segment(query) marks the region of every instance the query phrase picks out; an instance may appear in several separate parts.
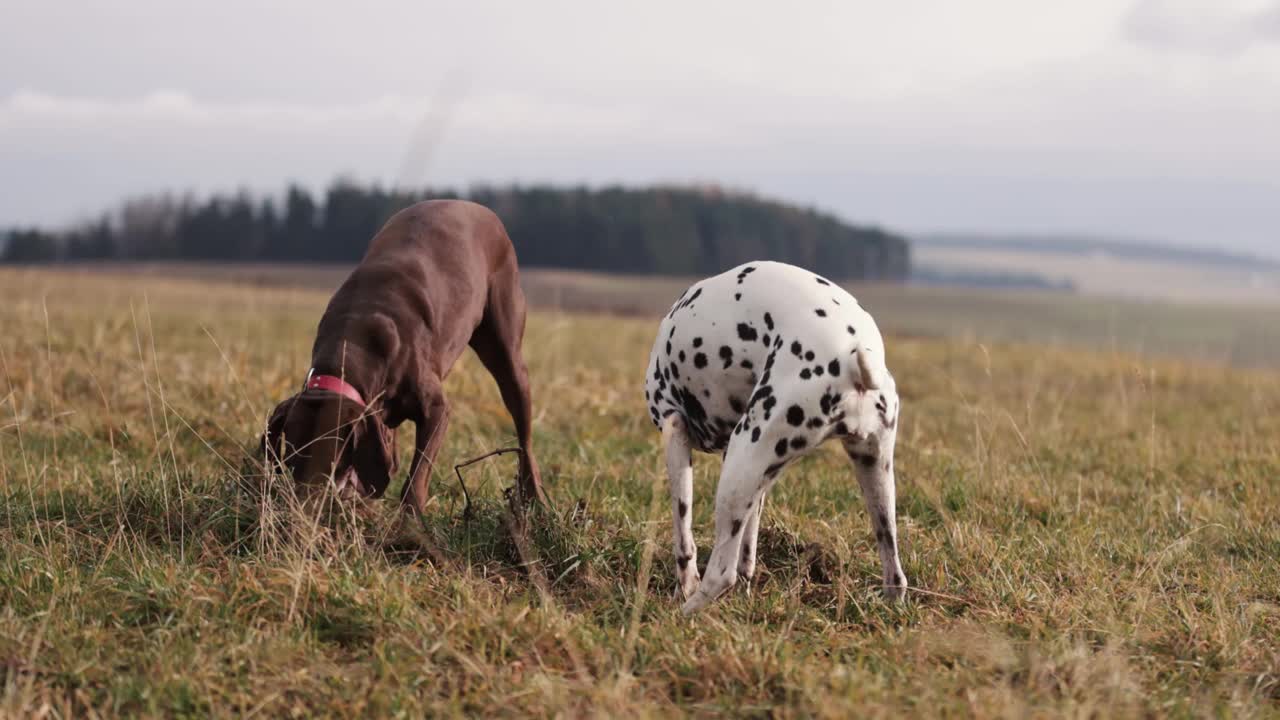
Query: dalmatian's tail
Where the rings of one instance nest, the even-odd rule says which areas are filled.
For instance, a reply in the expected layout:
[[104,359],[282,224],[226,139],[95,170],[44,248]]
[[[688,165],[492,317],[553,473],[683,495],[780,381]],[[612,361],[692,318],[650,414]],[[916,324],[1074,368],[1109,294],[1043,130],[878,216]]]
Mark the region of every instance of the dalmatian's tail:
[[885,370],[883,358],[873,356],[872,351],[860,342],[855,350],[857,371],[860,377],[855,380],[868,390],[875,390],[881,387]]

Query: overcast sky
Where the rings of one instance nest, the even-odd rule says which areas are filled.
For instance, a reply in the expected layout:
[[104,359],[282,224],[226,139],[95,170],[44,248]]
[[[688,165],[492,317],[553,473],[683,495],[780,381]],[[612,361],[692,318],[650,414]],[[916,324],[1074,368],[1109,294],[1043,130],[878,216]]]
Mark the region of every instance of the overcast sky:
[[847,219],[909,232],[968,231],[1098,234],[1280,254],[1280,0],[1148,0],[1045,2],[1014,0],[851,2],[382,2],[223,0],[219,2],[0,0],[0,225],[67,223],[105,208],[123,196],[164,189],[277,191],[289,180],[320,188],[339,173],[388,185],[465,184],[475,181],[626,183],[714,181],[829,209]]

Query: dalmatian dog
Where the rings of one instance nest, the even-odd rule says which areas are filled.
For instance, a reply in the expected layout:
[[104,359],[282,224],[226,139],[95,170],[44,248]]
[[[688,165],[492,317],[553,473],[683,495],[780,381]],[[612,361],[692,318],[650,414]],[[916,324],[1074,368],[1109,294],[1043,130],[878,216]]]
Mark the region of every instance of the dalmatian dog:
[[[671,491],[677,581],[685,599],[684,614],[695,613],[728,591],[740,577],[751,580],[755,569],[759,522],[765,495],[787,465],[829,439],[838,439],[854,465],[878,544],[886,597],[898,600],[908,586],[898,556],[893,458],[899,410],[895,381],[886,366],[883,339],[873,319],[850,294],[823,277],[792,265],[758,260],[697,283],[684,292],[661,323],[647,368],[646,399],[653,422],[661,431]],[[703,578],[699,577],[692,526],[692,449],[725,454],[715,504],[715,543]]]

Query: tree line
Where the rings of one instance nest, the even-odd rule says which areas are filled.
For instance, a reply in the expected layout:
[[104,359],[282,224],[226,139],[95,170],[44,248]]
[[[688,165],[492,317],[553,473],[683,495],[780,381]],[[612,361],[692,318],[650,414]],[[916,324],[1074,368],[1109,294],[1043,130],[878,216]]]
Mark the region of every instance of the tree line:
[[191,196],[160,194],[131,199],[97,219],[59,233],[34,228],[12,230],[1,240],[0,262],[41,263],[114,260],[131,261],[179,260],[184,261],[351,263],[362,257],[369,240],[391,214],[423,198],[463,197],[488,206],[502,218],[515,244],[521,265],[647,274],[708,275],[753,259],[773,259],[808,267],[840,279],[906,280],[910,266],[908,241],[878,228],[852,226],[828,214],[713,186],[632,188],[617,187],[477,186],[462,194],[445,189],[416,193],[390,191],[340,180],[317,196],[300,186],[290,186],[280,197],[259,197],[246,192],[216,195],[200,201]]

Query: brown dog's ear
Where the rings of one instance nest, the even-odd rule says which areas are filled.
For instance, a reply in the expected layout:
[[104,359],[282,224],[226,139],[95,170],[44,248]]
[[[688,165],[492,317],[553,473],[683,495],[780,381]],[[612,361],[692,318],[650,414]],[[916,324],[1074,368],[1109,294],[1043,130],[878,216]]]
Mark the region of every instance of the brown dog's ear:
[[369,413],[361,420],[359,428],[355,434],[355,445],[352,457],[352,463],[361,484],[371,489],[373,498],[381,497],[390,483],[391,475],[398,470],[398,460],[395,453],[395,440],[394,431],[390,428],[375,414]]
[[258,454],[253,460],[257,463],[267,462],[269,467],[278,472],[285,472],[284,461],[290,451],[286,446],[284,432],[286,421],[297,400],[297,395],[278,404],[268,420],[266,429],[260,440]]

